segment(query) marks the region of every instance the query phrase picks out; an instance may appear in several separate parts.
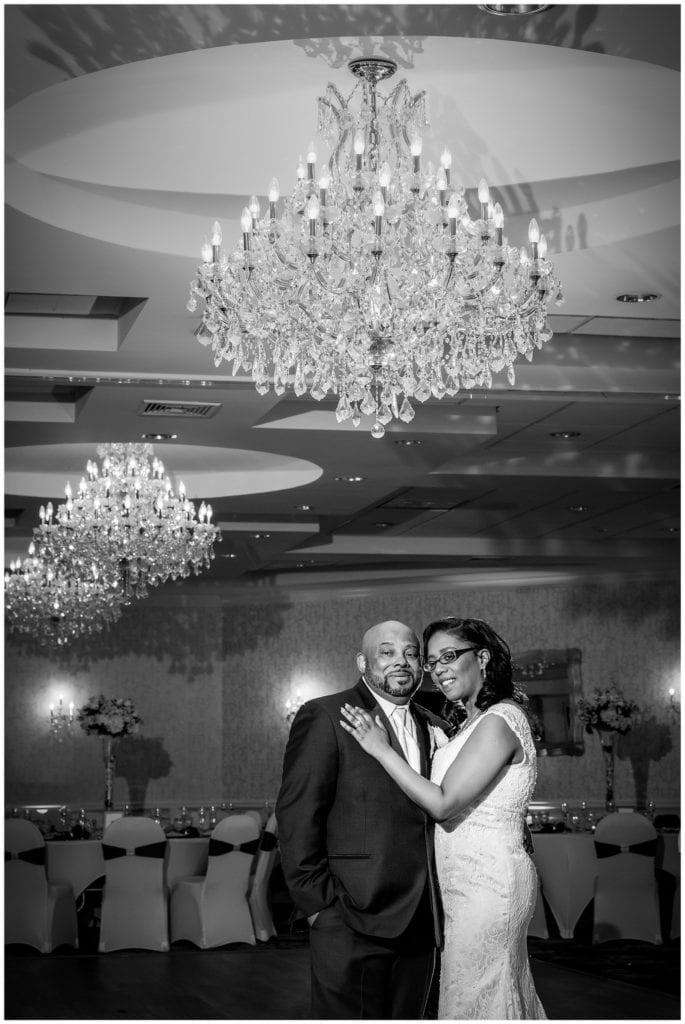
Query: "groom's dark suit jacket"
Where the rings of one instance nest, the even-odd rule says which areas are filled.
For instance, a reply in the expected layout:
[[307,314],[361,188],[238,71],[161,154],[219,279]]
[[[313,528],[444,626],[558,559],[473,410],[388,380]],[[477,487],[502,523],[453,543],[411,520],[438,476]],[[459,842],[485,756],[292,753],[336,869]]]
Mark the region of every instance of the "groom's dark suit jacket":
[[[336,902],[344,921],[356,932],[391,939],[407,930],[427,884],[433,913],[436,946],[441,944],[441,916],[433,853],[433,822],[417,805],[410,801],[380,765],[340,725],[340,708],[345,702],[366,708],[385,723],[393,748],[402,754],[394,731],[367,686],[360,680],[354,688],[310,701],[299,710],[293,722],[284,758],[283,780],[276,807],[283,872],[293,900],[304,915],[309,916]],[[428,775],[432,745],[429,725],[445,725],[438,717],[414,703],[411,710],[417,726],[423,775]]]

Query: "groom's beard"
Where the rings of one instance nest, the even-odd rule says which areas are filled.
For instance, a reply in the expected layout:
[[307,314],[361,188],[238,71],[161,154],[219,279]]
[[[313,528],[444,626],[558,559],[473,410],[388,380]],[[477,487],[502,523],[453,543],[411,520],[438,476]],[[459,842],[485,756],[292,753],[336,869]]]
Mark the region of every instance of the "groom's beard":
[[421,671],[417,679],[409,669],[401,678],[399,674],[390,673],[386,676],[370,671],[368,668],[364,674],[364,679],[373,690],[396,697],[405,697],[409,700],[421,685]]

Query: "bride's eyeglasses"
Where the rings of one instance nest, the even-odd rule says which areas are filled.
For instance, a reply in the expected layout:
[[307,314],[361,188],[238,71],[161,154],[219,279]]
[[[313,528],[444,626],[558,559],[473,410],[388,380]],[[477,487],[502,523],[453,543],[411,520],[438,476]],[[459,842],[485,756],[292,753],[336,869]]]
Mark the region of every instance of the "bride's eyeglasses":
[[462,649],[449,649],[436,659],[427,659],[424,663],[424,668],[431,674],[435,671],[437,664],[447,665],[456,661],[464,654],[477,649],[475,648],[466,648]]

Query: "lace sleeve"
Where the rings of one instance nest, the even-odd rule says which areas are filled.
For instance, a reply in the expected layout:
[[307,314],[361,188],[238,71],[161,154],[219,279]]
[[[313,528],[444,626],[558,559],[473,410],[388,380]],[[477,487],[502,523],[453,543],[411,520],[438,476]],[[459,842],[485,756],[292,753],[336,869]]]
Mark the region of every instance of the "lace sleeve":
[[502,717],[521,743],[524,755],[524,763],[532,763],[535,759],[535,748],[530,725],[526,712],[519,705],[500,702],[490,707],[488,713],[494,713]]

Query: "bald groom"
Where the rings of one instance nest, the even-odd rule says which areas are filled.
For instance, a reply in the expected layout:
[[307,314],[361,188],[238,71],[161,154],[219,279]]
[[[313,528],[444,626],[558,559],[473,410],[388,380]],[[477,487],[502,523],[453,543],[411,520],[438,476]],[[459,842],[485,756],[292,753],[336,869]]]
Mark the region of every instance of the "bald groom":
[[417,635],[402,622],[388,621],[372,626],[364,635],[356,663],[362,676],[353,688],[305,703],[295,716],[285,754],[282,784],[276,807],[284,875],[295,905],[309,919],[312,986],[312,1019],[418,1019],[423,1016],[441,933],[441,919],[433,856],[433,822],[407,798],[374,758],[368,757],[352,737],[340,727],[340,709],[343,703],[361,706],[382,719],[393,747],[424,775],[429,775],[432,744],[429,725],[442,726],[441,720],[410,700],[420,684],[422,674],[420,649]]

